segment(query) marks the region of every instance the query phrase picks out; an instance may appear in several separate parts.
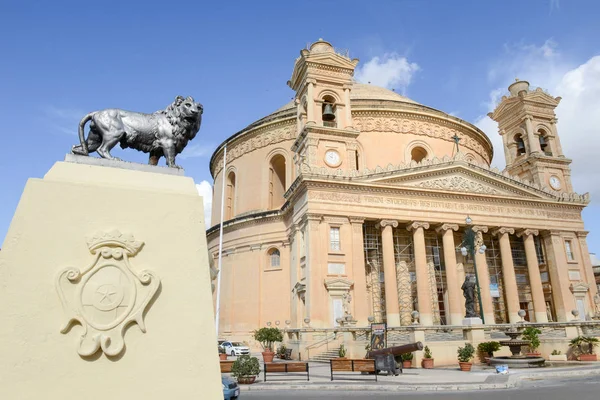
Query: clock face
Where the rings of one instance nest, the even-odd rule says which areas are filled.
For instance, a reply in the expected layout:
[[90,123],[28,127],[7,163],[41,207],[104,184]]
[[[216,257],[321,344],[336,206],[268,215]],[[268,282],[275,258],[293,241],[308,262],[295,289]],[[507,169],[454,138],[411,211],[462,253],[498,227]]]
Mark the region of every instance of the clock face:
[[557,190],[561,189],[561,184],[560,180],[556,175],[555,177],[554,175],[549,178],[549,183],[551,187],[555,190]]
[[325,154],[325,161],[328,165],[332,167],[336,167],[340,165],[341,161],[340,156],[338,152],[334,150],[328,150]]

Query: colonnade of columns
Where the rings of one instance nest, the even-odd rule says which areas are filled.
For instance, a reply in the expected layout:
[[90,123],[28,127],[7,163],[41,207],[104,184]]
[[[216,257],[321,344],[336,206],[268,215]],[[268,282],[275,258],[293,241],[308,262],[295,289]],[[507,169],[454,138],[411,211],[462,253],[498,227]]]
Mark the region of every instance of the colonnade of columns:
[[[448,307],[446,311],[449,325],[461,325],[464,316],[462,310],[463,297],[457,269],[456,246],[453,233],[459,230],[458,224],[443,223],[436,227],[436,231],[442,234],[443,252],[445,263]],[[431,289],[429,285],[425,233],[431,226],[428,222],[412,221],[404,227],[413,234],[414,257],[416,277],[418,309],[421,325],[433,325],[433,306],[431,302]],[[382,244],[387,326],[400,326],[400,318],[394,250],[393,229],[401,226],[398,220],[381,220],[378,225],[382,230]],[[520,320],[518,314],[520,303],[509,235],[515,234],[515,228],[500,227],[491,231],[492,235],[498,236],[502,261],[502,274],[509,322],[514,323]],[[517,237],[522,238],[525,250],[535,319],[536,322],[548,322],[546,308],[534,238],[538,234],[538,230],[524,229],[516,233]],[[490,288],[490,277],[485,253],[478,251],[483,244],[482,234],[488,232],[488,226],[470,226],[476,235],[475,246],[475,260],[482,303],[482,308],[486,325],[495,323],[493,303]]]

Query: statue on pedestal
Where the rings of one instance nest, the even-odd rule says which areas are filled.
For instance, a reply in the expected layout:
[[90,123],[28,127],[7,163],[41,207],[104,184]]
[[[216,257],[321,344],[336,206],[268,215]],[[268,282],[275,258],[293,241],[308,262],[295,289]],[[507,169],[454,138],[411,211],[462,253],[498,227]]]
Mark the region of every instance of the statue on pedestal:
[[[164,156],[169,167],[178,167],[175,163],[175,158],[196,135],[200,128],[203,111],[203,106],[190,97],[177,96],[174,102],[165,109],[149,114],[134,112],[118,109],[107,109],[93,112],[86,115],[79,123],[79,133],[80,145],[73,146],[72,153],[86,156],[91,152],[97,152],[103,159],[119,160],[109,153],[118,142],[122,148],[132,148],[149,154],[149,165],[157,165],[160,157]],[[90,120],[90,129],[87,139],[85,139],[84,126]]]
[[466,276],[463,284],[461,288],[463,290],[463,294],[465,298],[465,307],[466,313],[465,318],[477,318],[478,316],[475,311],[475,284],[474,280],[470,276]]

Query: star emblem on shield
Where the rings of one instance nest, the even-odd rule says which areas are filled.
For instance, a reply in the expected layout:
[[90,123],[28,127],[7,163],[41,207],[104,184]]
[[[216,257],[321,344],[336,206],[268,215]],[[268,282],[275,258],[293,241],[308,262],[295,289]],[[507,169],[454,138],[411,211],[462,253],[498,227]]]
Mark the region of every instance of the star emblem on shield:
[[131,236],[114,231],[98,233],[87,239],[88,248],[94,257],[91,265],[81,270],[74,268],[68,268],[59,273],[55,284],[67,318],[61,329],[61,333],[67,334],[72,325],[78,323],[82,326],[83,330],[77,351],[80,356],[90,356],[101,350],[108,356],[116,356],[125,349],[124,330],[131,323],[136,323],[142,332],[146,332],[144,313],[159,289],[160,280],[152,271],[145,270],[138,272],[132,268],[128,258],[135,256],[143,246],[143,242],[137,241]]

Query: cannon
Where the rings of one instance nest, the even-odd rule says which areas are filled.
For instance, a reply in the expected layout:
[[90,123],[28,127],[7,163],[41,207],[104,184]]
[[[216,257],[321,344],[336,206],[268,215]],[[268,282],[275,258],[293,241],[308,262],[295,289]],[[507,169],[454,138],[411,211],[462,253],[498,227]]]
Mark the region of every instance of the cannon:
[[[377,373],[380,371],[387,371],[389,374],[398,375],[398,367],[395,361],[395,357],[415,351],[423,350],[423,345],[421,341],[409,344],[370,351],[367,354],[366,358],[371,359],[375,359]],[[400,363],[400,373],[403,371]]]

